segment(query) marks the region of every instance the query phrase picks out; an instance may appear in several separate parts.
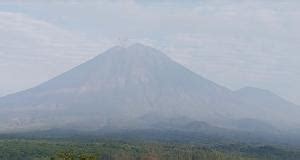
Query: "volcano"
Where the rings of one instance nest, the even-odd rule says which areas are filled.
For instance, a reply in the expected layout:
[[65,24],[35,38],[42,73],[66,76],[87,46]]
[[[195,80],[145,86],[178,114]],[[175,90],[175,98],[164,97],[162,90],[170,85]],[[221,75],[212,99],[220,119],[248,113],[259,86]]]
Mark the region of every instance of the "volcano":
[[17,93],[0,98],[0,132],[17,131],[22,131],[57,128],[87,129],[91,130],[109,127],[114,128],[135,128],[151,126],[162,121],[175,120],[179,123],[185,121],[200,121],[218,126],[234,128],[237,121],[241,122],[250,123],[255,126],[256,123],[268,124],[278,127],[291,127],[299,125],[300,119],[296,116],[300,114],[300,107],[285,100],[269,92],[254,88],[245,88],[238,91],[233,91],[204,78],[174,61],[158,50],[141,44],[135,44],[128,47],[114,47],[92,59],[36,87]]

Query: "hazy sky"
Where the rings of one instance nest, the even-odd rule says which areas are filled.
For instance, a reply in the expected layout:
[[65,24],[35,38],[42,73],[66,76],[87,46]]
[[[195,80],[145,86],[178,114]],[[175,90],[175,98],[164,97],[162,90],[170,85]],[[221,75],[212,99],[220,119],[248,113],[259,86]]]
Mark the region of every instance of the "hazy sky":
[[34,86],[67,70],[89,59],[110,47],[119,44],[125,45],[136,42],[141,42],[155,47],[162,50],[172,58],[203,76],[232,89],[236,89],[246,86],[251,86],[268,89],[300,105],[300,30],[300,0],[192,0],[183,2],[179,0],[151,1],[145,0],[77,1],[66,0],[38,1],[9,0],[0,2],[0,95],[11,93]]

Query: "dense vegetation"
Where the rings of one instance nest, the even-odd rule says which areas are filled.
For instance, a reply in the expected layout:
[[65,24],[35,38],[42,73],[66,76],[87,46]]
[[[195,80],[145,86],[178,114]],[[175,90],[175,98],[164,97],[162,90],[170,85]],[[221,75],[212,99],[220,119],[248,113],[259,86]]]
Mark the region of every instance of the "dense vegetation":
[[211,147],[206,146],[187,144],[178,144],[166,143],[133,141],[129,142],[106,140],[82,140],[52,139],[48,140],[44,139],[2,139],[0,142],[0,159],[3,160],[269,160],[293,160],[300,159],[300,153],[295,151],[288,151],[283,149],[267,146],[228,145],[210,146]]

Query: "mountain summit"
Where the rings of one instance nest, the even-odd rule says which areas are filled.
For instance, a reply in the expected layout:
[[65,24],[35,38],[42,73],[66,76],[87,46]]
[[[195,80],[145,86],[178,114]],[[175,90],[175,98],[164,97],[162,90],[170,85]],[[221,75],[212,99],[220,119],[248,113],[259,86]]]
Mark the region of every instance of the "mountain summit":
[[[183,117],[192,121],[203,121],[217,125],[224,125],[225,123],[242,119],[253,119],[277,125],[286,123],[291,124],[298,123],[293,115],[282,115],[280,111],[270,107],[265,107],[264,104],[247,101],[242,93],[232,91],[200,76],[187,69],[174,61],[161,52],[153,48],[138,43],[128,47],[114,47],[92,59],[34,88],[4,97],[0,99],[0,125],[3,131],[47,129],[54,128],[98,129],[108,127],[145,127],[163,120]],[[295,112],[299,113],[299,108],[295,109],[295,105],[288,103],[287,109],[292,108]],[[276,121],[280,117],[280,122]]]

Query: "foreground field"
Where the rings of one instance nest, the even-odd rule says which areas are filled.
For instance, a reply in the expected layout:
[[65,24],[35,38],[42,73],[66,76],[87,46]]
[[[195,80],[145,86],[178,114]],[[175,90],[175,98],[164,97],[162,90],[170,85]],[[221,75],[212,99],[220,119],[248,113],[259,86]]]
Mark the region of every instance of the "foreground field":
[[295,160],[300,158],[300,153],[268,146],[229,145],[207,146],[185,144],[177,144],[153,142],[143,142],[139,141],[131,142],[127,142],[107,140],[79,140],[53,139],[49,140],[41,139],[2,139],[0,142],[0,159],[3,160],[269,160]]

